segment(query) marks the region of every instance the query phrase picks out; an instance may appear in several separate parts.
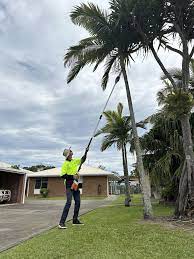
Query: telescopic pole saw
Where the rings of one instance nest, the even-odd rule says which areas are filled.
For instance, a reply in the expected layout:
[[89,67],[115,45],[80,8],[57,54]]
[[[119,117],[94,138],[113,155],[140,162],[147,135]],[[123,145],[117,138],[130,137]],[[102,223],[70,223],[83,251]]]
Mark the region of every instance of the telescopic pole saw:
[[[120,79],[121,73],[116,77],[115,82],[112,89],[110,93],[103,109],[101,113],[96,126],[93,133],[91,138],[90,139],[85,151],[84,156],[85,157],[86,157],[88,152],[93,139],[95,135],[101,120],[104,112],[107,106],[109,101],[116,86]],[[81,163],[79,167],[78,172],[80,171],[83,163]]]

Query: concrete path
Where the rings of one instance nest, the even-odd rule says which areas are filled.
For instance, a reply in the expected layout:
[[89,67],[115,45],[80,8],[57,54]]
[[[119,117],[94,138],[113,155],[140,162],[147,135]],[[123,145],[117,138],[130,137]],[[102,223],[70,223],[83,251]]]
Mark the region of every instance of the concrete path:
[[[50,229],[58,224],[65,202],[62,200],[27,200],[24,205],[19,205],[0,206],[0,252],[18,244],[23,241],[28,239],[46,230]],[[80,215],[102,206],[108,205],[117,197],[111,196],[103,200],[83,200],[81,204]],[[68,220],[72,219],[73,213],[73,201],[72,203],[72,208],[71,208],[68,216]]]

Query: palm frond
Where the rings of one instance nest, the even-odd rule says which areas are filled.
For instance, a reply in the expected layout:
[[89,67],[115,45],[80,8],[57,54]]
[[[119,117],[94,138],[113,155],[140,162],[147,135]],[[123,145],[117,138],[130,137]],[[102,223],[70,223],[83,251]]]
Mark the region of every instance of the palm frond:
[[147,129],[145,124],[147,124],[143,121],[138,122],[136,123],[136,127],[144,129]]
[[112,116],[112,111],[108,110],[109,111],[106,111],[102,114],[106,117],[105,118],[108,122],[108,123],[112,124],[113,121]]
[[113,137],[115,136],[110,135],[106,135],[103,139],[101,146],[101,150],[102,152],[111,147],[112,145],[117,143],[117,139],[115,138]]
[[[182,81],[182,70],[181,69],[173,68],[171,69],[168,70],[168,71],[171,76],[177,81],[178,79],[178,81]],[[161,80],[167,80],[168,79],[166,75],[162,75],[161,78]]]
[[79,59],[83,58],[83,56],[87,49],[89,50],[90,48],[95,47],[97,48],[100,45],[95,43],[94,42],[95,37],[89,37],[82,40],[76,45],[70,47],[67,51],[64,57],[64,66],[66,66],[70,65],[75,62]]
[[103,90],[105,90],[106,89],[109,78],[109,74],[112,68],[112,67],[118,56],[118,54],[113,54],[115,55],[109,55],[107,58],[105,66],[105,71],[103,75],[101,85]]
[[121,103],[119,103],[117,107],[117,111],[120,117],[122,116],[123,108],[123,104]]
[[106,11],[102,10],[96,5],[92,3],[84,4],[84,3],[79,6],[76,6],[72,12],[71,13],[71,18],[73,23],[83,27],[92,35],[102,34],[104,35],[110,32],[111,29],[109,23],[108,19],[108,15]]
[[117,149],[120,150],[121,150],[123,145],[123,141],[122,140],[118,140],[116,144],[117,145]]
[[65,55],[64,60],[64,66],[69,66],[78,61],[79,60],[83,60],[87,63],[85,64],[92,64],[96,62],[99,65],[105,59],[109,52],[109,50],[104,47],[104,45],[97,43],[90,42],[90,45],[89,43],[84,45],[82,44],[80,44],[70,47]]
[[104,134],[104,133],[103,129],[98,130],[95,134],[94,137],[96,137],[102,134]]
[[79,60],[81,61],[77,61],[71,68],[67,77],[67,83],[69,83],[77,76],[80,71],[86,64],[87,63],[83,60]]

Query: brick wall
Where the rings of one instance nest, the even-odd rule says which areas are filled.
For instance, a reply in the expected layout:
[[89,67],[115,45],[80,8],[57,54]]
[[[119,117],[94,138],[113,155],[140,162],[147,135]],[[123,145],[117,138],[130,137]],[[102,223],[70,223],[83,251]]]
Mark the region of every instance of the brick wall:
[[107,176],[83,176],[83,185],[82,194],[85,196],[108,196],[107,183]]
[[[82,194],[85,196],[108,196],[107,183],[107,176],[83,176]],[[65,188],[63,180],[59,177],[52,177],[48,178],[48,187],[49,192],[48,196],[50,197],[57,196],[64,196],[64,192]],[[29,196],[34,196],[34,194],[35,178],[30,178],[29,181]]]
[[25,192],[25,185],[24,187],[25,183],[25,175],[20,175],[18,183],[18,190],[17,201],[18,203],[22,203],[23,201],[23,196]]
[[[64,189],[65,191],[64,181],[59,177],[51,177],[49,178],[48,179],[48,184],[47,188],[49,191],[48,195],[49,197],[60,196],[64,196]],[[30,178],[28,178],[29,180],[29,192],[28,196],[34,196],[34,191],[36,178],[34,177]]]
[[48,178],[48,187],[47,187],[49,191],[48,197],[49,195],[49,197],[54,196],[64,196],[65,193],[64,192],[65,188],[64,184],[64,180],[58,177],[52,177]]
[[34,196],[34,192],[35,182],[35,178],[28,178],[29,184],[29,191],[28,196],[31,197],[29,196]]

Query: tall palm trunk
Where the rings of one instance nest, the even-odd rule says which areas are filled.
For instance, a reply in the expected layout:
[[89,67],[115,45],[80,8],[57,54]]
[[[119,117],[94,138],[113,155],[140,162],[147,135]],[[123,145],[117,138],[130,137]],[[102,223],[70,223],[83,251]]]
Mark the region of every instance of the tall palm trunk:
[[130,205],[131,198],[130,197],[130,193],[129,188],[130,190],[129,181],[128,166],[127,162],[126,149],[126,144],[123,144],[122,148],[122,152],[123,168],[124,173],[125,185],[125,206],[129,207]]
[[[186,170],[182,170],[182,177],[180,178],[179,189],[175,212],[176,216],[183,216],[190,213],[190,209],[192,211],[194,207],[194,160],[193,143],[190,122],[190,114],[186,114],[180,118],[183,137],[183,145],[186,161]],[[188,42],[183,36],[182,40],[183,44],[183,48],[182,71],[182,86],[185,92],[189,92],[189,84],[190,72],[189,68],[190,62],[188,47]]]
[[185,166],[182,171],[182,173],[179,184],[179,191],[176,204],[175,213],[176,216],[182,216],[189,215],[191,209],[192,211],[194,207],[194,165],[193,163],[194,159],[193,144],[191,136],[191,129],[189,119],[189,115],[186,115],[181,117],[181,125],[183,137],[183,145],[186,161]]
[[129,109],[131,119],[132,127],[132,132],[133,134],[135,147],[137,159],[137,165],[140,177],[142,190],[143,195],[144,211],[144,218],[146,219],[151,218],[153,214],[152,209],[152,207],[150,197],[150,189],[148,179],[146,176],[143,163],[141,147],[140,148],[140,143],[137,131],[134,113],[131,95],[128,80],[126,71],[125,66],[124,60],[121,56],[120,63],[121,67],[123,76],[124,78],[127,96]]

